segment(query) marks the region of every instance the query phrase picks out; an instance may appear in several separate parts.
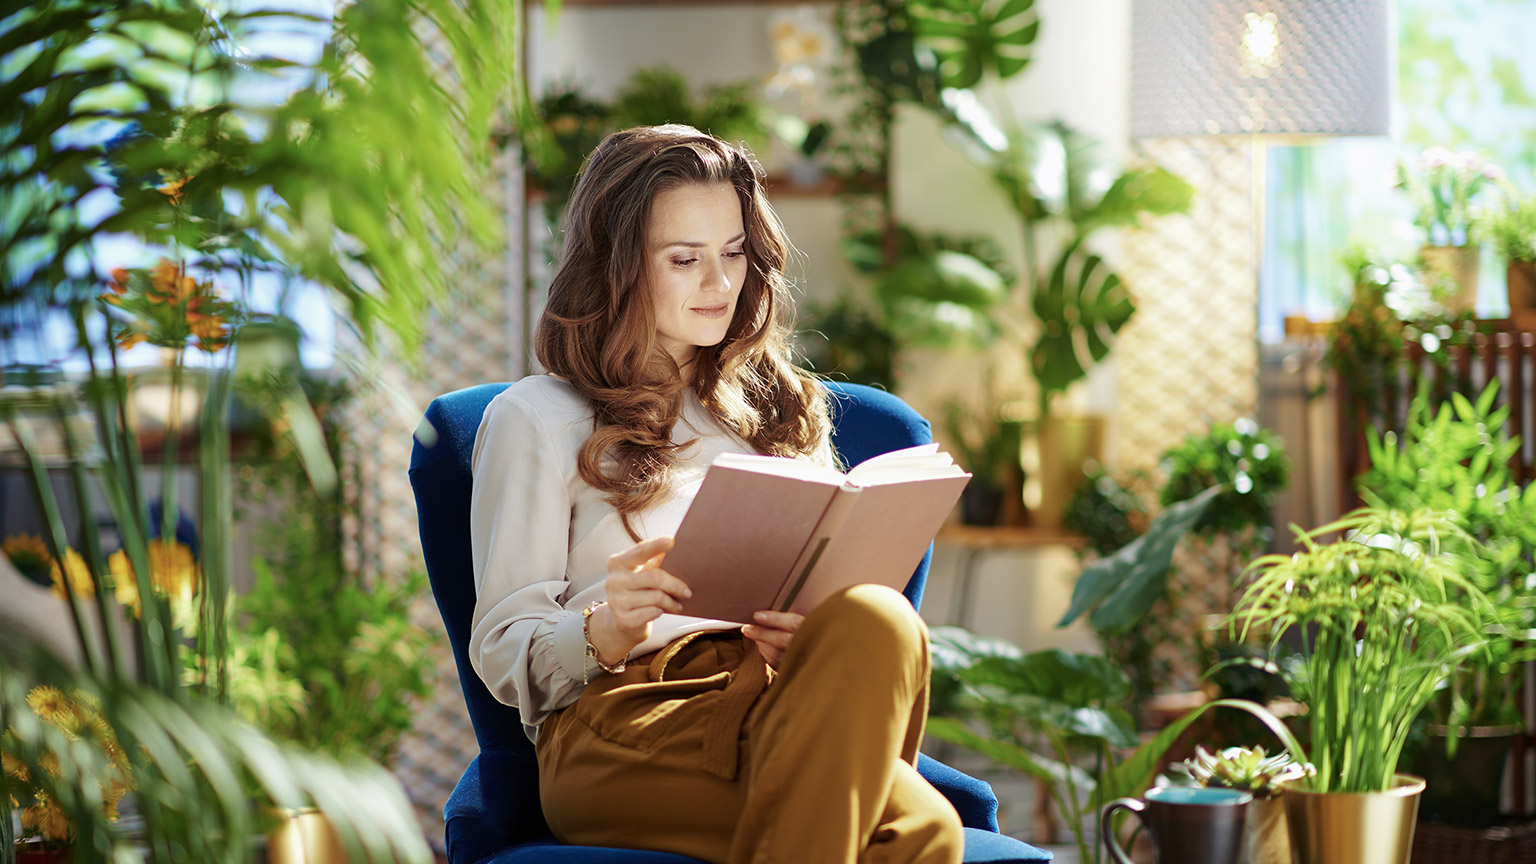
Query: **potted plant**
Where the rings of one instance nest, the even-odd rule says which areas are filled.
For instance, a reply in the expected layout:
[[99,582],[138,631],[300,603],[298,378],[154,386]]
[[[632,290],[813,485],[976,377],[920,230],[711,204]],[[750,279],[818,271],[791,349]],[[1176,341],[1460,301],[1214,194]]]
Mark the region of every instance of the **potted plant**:
[[1228,747],[1213,754],[1197,744],[1194,756],[1173,767],[1174,771],[1185,775],[1197,786],[1228,788],[1250,792],[1253,796],[1245,832],[1245,860],[1251,864],[1292,864],[1281,786],[1284,782],[1303,778],[1307,768],[1283,752],[1269,757],[1262,747]]
[[809,303],[798,318],[797,340],[808,364],[819,375],[893,390],[897,384],[896,367],[897,340],[878,313],[845,293],[829,304]]
[[1504,179],[1502,170],[1470,151],[1454,153],[1441,146],[1424,149],[1412,170],[1400,160],[1397,167],[1398,186],[1407,192],[1415,209],[1414,223],[1425,232],[1425,244],[1419,252],[1427,271],[1450,286],[1445,303],[1454,312],[1472,312],[1476,304],[1479,247],[1476,231],[1481,196],[1486,186]]
[[1536,313],[1536,196],[1524,195],[1506,184],[1502,206],[1491,213],[1483,224],[1483,234],[1507,263],[1507,287],[1510,312],[1512,318],[1528,317]]
[[[1298,864],[1337,864],[1362,860],[1362,850],[1374,849],[1372,861],[1408,862],[1423,779],[1398,773],[1399,762],[1412,723],[1459,664],[1483,648],[1486,602],[1474,582],[1471,555],[1477,544],[1453,513],[1423,509],[1410,513],[1362,508],[1335,522],[1297,535],[1301,550],[1292,555],[1272,554],[1257,558],[1248,569],[1253,578],[1232,615],[1232,627],[1244,637],[1264,633],[1272,646],[1292,631],[1302,641],[1301,663],[1292,667],[1291,686],[1297,700],[1306,706],[1310,746],[1287,745],[1298,762],[1311,762],[1316,773],[1283,784],[1293,854]],[[1327,544],[1322,538],[1342,532],[1343,537]]]
[[975,525],[1015,524],[1021,516],[1023,476],[1020,458],[1023,422],[1007,416],[998,405],[980,412],[967,410],[961,401],[953,399],[944,405],[944,431],[961,463],[973,476],[962,494],[962,523]]
[[823,170],[817,156],[830,137],[833,127],[825,120],[807,121],[796,115],[782,114],[774,119],[773,128],[779,139],[798,153],[798,159],[790,166],[790,178],[795,185],[803,187],[814,187],[822,180]]
[[[1485,649],[1469,656],[1430,703],[1425,719],[1430,726],[1428,742],[1415,761],[1431,781],[1423,802],[1427,813],[1438,817],[1489,821],[1498,816],[1501,781],[1512,743],[1523,727],[1519,693],[1525,662],[1536,654],[1516,637],[1536,627],[1536,600],[1530,588],[1536,544],[1536,484],[1521,485],[1512,480],[1510,462],[1522,442],[1503,433],[1509,408],[1493,410],[1498,384],[1495,379],[1474,402],[1456,392],[1436,409],[1422,390],[1413,401],[1405,428],[1398,434],[1369,435],[1371,469],[1358,480],[1362,497],[1374,507],[1404,510],[1423,508],[1458,512],[1477,544],[1467,551],[1473,582],[1492,603]],[[1477,595],[1458,595],[1470,601]]]
[[[232,643],[231,702],[238,711],[275,738],[344,758],[362,757],[391,766],[397,742],[414,720],[413,700],[428,695],[435,636],[411,621],[411,605],[426,589],[426,573],[417,570],[402,578],[380,578],[367,585],[360,574],[348,570],[342,558],[345,507],[339,486],[322,493],[311,487],[296,438],[286,431],[256,441],[249,455],[258,468],[243,479],[241,500],[248,507],[278,504],[281,516],[269,517],[257,526],[258,547],[265,551],[252,559],[256,583],[235,601]],[[306,374],[296,386],[286,373],[241,381],[240,390],[249,404],[270,415],[297,385],[327,421],[318,420],[329,459],[340,460],[344,430],[335,422],[336,412],[351,396],[351,387]]]

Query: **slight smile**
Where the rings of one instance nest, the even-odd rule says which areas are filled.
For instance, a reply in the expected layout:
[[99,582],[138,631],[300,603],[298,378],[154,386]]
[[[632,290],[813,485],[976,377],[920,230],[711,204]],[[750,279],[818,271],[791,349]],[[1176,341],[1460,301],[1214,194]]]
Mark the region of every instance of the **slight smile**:
[[692,311],[705,317],[713,319],[723,317],[729,309],[729,303],[721,303],[713,305],[697,307],[690,307]]

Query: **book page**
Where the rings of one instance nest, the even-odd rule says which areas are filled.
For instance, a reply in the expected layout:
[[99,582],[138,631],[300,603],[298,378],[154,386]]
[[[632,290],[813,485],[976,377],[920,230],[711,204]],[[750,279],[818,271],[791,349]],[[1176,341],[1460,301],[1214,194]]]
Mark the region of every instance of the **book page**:
[[674,546],[660,566],[688,584],[694,595],[684,602],[681,614],[749,624],[753,612],[771,608],[841,482],[841,475],[831,472],[831,481],[820,481],[741,470],[723,456],[710,465],[704,481],[676,533]]
[[902,590],[971,476],[962,472],[959,476],[937,478],[897,484],[876,485],[842,492],[831,510],[839,511],[847,499],[846,512],[842,512],[835,532],[812,538],[813,547],[825,539],[812,562],[799,562],[810,572],[796,575],[804,584],[788,604],[789,611],[805,614],[833,593],[855,584],[876,583]]

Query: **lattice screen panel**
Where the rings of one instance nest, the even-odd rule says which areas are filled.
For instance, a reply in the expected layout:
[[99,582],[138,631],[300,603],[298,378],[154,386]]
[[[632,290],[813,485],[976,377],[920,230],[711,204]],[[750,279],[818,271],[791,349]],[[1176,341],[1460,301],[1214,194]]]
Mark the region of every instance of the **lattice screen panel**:
[[[1258,395],[1257,276],[1253,231],[1252,142],[1242,136],[1141,140],[1141,156],[1185,178],[1197,189],[1190,213],[1151,221],[1146,229],[1126,234],[1123,271],[1139,310],[1120,336],[1115,351],[1119,379],[1114,422],[1116,467],[1120,470],[1148,469],[1159,484],[1158,457],[1190,434],[1207,431],[1211,425],[1256,416]],[[1154,635],[1160,687],[1189,687],[1202,671],[1192,637],[1202,615],[1224,610],[1230,577],[1217,562],[1224,556],[1181,550],[1170,580],[1170,605],[1146,619],[1162,631]]]

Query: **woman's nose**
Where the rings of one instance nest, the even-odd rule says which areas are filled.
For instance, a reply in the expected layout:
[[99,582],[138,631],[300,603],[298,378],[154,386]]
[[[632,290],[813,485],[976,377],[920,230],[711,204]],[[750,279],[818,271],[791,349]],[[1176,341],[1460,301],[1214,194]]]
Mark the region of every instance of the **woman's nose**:
[[723,263],[716,261],[705,271],[703,286],[705,290],[722,291],[730,291],[731,287],[729,275]]

